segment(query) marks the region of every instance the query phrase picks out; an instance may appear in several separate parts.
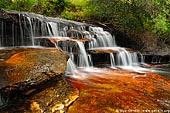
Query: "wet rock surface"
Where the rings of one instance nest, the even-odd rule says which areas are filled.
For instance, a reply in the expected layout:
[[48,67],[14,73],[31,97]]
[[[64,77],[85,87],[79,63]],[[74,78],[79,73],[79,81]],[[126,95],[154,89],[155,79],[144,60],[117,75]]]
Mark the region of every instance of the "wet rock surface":
[[[169,79],[167,79],[156,74],[150,73],[141,73],[120,69],[94,69],[94,71],[89,71],[89,72],[85,70],[79,72],[79,76],[75,78],[69,78],[73,85],[74,86],[80,89],[80,95],[78,99],[73,105],[69,107],[68,112],[71,113],[86,113],[90,112],[95,113],[113,113],[132,112],[136,112],[140,113],[147,112],[153,112],[158,113],[169,112],[170,108],[170,83]],[[86,75],[87,73],[88,77],[85,77],[82,75]]]
[[113,58],[115,65],[118,65],[118,54],[121,52],[126,52],[128,56],[129,55],[130,55],[134,53],[138,56],[138,60],[141,61],[141,53],[139,51],[130,49],[129,48],[113,47],[106,47],[102,48],[103,47],[99,48],[94,48],[87,50],[88,54],[92,55],[91,56],[91,58],[93,62],[93,66],[99,67],[103,67],[110,66],[111,64],[111,57]]
[[4,49],[0,50],[0,60],[1,58],[0,65],[0,73],[1,71],[0,80],[1,80],[0,85],[0,107],[3,108],[10,105],[13,101],[21,101],[17,98],[25,98],[25,95],[29,95],[39,90],[44,89],[44,85],[48,83],[51,79],[55,79],[57,78],[60,80],[65,72],[67,64],[67,58],[68,58],[67,54],[60,50],[61,49],[43,48],[7,48],[9,49]]
[[145,54],[144,56],[143,54],[145,62],[151,64],[170,64],[170,55],[155,55],[149,54]]

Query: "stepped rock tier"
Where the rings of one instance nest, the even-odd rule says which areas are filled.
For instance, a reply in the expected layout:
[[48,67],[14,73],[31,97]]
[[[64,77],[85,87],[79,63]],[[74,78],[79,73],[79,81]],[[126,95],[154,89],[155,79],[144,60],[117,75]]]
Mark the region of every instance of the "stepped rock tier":
[[[78,26],[85,26],[81,29],[86,29],[86,27],[89,24],[72,21],[67,20],[59,18],[55,18],[47,17],[40,15],[32,13],[22,12],[14,11],[10,11],[3,9],[1,9],[0,12],[0,27],[0,46],[7,46],[5,47],[12,46],[31,46],[35,44],[36,46],[36,40],[34,43],[34,37],[49,36],[64,36],[68,34],[69,35],[74,35],[76,31],[76,30],[73,30],[72,29]],[[80,30],[81,28],[78,30],[77,28],[78,33],[79,31],[79,35],[84,32]],[[85,32],[84,35],[86,34]]]
[[[78,41],[83,42],[86,50],[89,49],[99,47],[115,47],[116,45],[113,33],[112,36],[109,32],[105,31],[101,28],[90,24],[73,21],[57,18],[47,17],[37,14],[25,12],[11,11],[3,9],[1,9],[0,12],[0,47],[27,46],[40,46],[55,47],[57,46],[61,48],[66,51],[68,51],[72,53],[79,51],[80,47],[77,47],[76,41]],[[165,59],[165,56],[145,55],[146,57],[146,62],[151,63],[154,59],[154,63],[157,62],[161,63],[170,62],[170,58],[168,54]],[[67,37],[67,40],[61,40],[61,37]],[[121,36],[116,38],[121,39]],[[128,41],[124,41],[125,44]],[[81,61],[76,61],[77,63]],[[88,64],[84,64],[82,65],[86,65]]]

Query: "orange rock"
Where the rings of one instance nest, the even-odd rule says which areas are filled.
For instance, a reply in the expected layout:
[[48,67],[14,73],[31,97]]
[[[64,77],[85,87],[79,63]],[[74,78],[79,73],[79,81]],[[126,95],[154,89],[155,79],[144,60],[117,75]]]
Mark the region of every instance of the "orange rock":
[[94,72],[96,73],[90,72],[91,73],[86,72],[91,76],[85,79],[80,79],[76,80],[78,81],[77,83],[75,78],[69,79],[73,84],[74,86],[79,88],[80,92],[80,95],[77,101],[68,109],[68,113],[90,113],[88,112],[95,113],[109,113],[136,112],[140,112],[138,113],[147,112],[154,112],[158,113],[159,112],[163,112],[163,110],[167,110],[170,109],[170,81],[156,74],[150,73],[143,74],[143,73],[132,72],[125,70],[103,69],[99,71],[101,72]]
[[[37,90],[42,88],[43,84],[44,84],[48,81],[57,77],[58,78],[62,78],[62,76],[65,72],[67,64],[68,55],[64,52],[59,49],[55,48],[9,48],[7,49],[1,49],[0,52],[0,81],[0,107],[5,105],[5,107],[8,102],[10,102],[19,97],[18,95],[29,95],[36,91]],[[2,98],[2,103],[1,101]]]

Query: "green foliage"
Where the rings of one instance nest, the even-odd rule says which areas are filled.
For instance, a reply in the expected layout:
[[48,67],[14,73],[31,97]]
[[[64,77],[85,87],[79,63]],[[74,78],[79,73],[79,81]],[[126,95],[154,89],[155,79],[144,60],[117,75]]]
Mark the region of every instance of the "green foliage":
[[156,32],[160,33],[164,33],[168,31],[168,26],[169,26],[167,22],[167,20],[165,16],[166,15],[160,15],[160,14],[156,17],[152,19],[154,20],[152,20],[154,24],[153,25],[153,30],[156,34]]
[[56,16],[60,15],[60,13],[64,10],[66,3],[67,5],[67,0],[0,0],[0,8],[6,8],[11,10],[26,11],[38,13],[48,16]]
[[67,2],[65,1],[67,0],[39,0],[38,5],[36,8],[35,6],[35,10],[37,7],[39,8],[37,9],[41,15],[42,14],[48,16],[59,16],[64,9],[65,6]]
[[170,0],[91,0],[90,2],[89,0],[89,5],[91,8],[91,19],[100,21],[106,24],[111,24],[116,28],[120,30],[125,30],[129,32],[151,32],[155,33],[161,37],[170,35]]
[[89,20],[102,22],[104,24],[110,24],[114,26],[115,28],[123,31],[125,30],[129,32],[152,32],[157,34],[161,37],[168,36],[170,36],[170,0],[0,0],[0,8],[4,8],[22,11],[28,11],[42,14],[48,16],[60,16],[67,19],[76,20]]
[[8,8],[6,7],[10,4],[10,0],[0,0],[0,8]]
[[63,11],[61,15],[63,18],[75,20],[80,20],[85,19],[87,18],[89,13],[89,9],[87,4],[89,0],[68,0],[67,2],[67,6],[66,6],[64,11]]
[[29,11],[37,4],[37,0],[0,0],[0,3],[4,5],[0,5],[1,8],[5,8],[13,10],[25,11]]

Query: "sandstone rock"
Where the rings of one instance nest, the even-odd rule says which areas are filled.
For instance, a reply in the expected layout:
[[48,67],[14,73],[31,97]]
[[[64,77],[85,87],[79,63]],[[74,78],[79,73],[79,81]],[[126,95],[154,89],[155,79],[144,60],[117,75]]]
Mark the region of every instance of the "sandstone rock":
[[68,106],[70,106],[78,97],[79,93],[78,89],[74,88],[68,84],[68,83],[65,79],[61,78],[59,79],[55,79],[49,82],[49,84],[44,87],[44,89],[30,96],[31,97],[27,100],[21,105],[17,107],[13,108],[9,110],[4,111],[8,113],[11,112],[16,112],[33,113],[65,113],[67,110]]
[[68,58],[67,54],[60,50],[61,49],[43,48],[7,48],[9,49],[4,49],[0,50],[0,74],[1,72],[0,79],[0,107],[5,107],[3,106],[9,105],[9,103],[17,98],[22,95],[29,95],[36,91],[40,89],[43,89],[44,87],[43,85],[50,80],[54,78],[62,78],[62,76],[65,72],[67,63],[67,58]]

